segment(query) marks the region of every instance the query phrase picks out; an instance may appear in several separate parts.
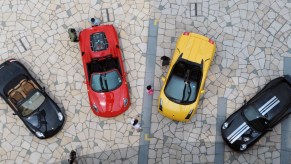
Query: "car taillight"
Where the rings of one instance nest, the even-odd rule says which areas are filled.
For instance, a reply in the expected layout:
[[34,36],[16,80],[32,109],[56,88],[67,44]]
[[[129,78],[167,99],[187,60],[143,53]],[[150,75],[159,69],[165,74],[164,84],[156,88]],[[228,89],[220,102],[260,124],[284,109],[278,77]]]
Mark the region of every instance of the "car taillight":
[[214,41],[210,39],[209,38],[209,43],[214,44]]
[[189,32],[184,32],[183,35],[189,35],[191,33]]

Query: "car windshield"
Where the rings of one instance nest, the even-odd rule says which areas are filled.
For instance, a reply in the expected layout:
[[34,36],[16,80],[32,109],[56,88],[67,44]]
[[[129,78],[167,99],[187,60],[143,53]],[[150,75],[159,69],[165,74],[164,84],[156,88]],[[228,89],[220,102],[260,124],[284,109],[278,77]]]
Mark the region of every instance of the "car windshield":
[[106,36],[104,32],[98,32],[96,33],[95,33],[91,35],[90,36],[90,40],[91,50],[95,52],[98,51],[106,50],[108,47],[108,42]]
[[170,100],[180,104],[188,104],[192,103],[196,100],[198,93],[200,85],[201,77],[202,77],[201,68],[195,65],[195,66],[191,64],[184,62],[181,61],[176,64],[175,64],[168,81],[164,90],[165,94]]
[[269,122],[269,120],[264,117],[258,110],[258,109],[255,108],[251,105],[248,106],[248,107],[243,110],[243,114],[247,120],[253,127],[255,129],[258,131],[262,131],[261,132],[269,128],[268,126]]
[[44,101],[45,99],[44,95],[40,92],[36,90],[22,102],[19,107],[20,111],[20,112],[23,116],[27,116],[31,114],[37,109],[39,108]]
[[122,81],[120,76],[117,70],[115,69],[109,72],[97,73],[93,73],[91,79],[91,86],[94,91],[99,92],[107,92],[113,90],[117,88],[121,85]]

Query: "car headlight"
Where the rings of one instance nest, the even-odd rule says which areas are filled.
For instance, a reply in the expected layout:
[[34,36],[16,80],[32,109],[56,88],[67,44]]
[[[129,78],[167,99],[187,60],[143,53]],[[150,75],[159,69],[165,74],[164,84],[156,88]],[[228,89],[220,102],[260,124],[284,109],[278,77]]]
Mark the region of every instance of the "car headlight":
[[57,114],[60,121],[64,120],[63,119],[63,117],[62,113],[58,112],[58,114]]
[[242,144],[240,147],[240,149],[241,151],[246,149],[247,147],[247,145],[246,144]]
[[191,110],[190,111],[186,117],[185,119],[189,119],[191,116],[193,112],[193,109]]
[[160,109],[162,112],[162,107],[163,103],[162,99],[160,99],[159,111]]
[[92,105],[92,107],[96,112],[98,112],[98,109],[95,103]]
[[248,137],[243,137],[243,141],[246,142],[247,142],[251,139]]
[[222,129],[227,129],[229,124],[226,122],[225,122],[222,127]]
[[128,99],[126,98],[123,99],[124,107],[127,106],[128,102]]
[[38,137],[43,138],[45,137],[44,134],[38,131],[35,132],[35,133]]

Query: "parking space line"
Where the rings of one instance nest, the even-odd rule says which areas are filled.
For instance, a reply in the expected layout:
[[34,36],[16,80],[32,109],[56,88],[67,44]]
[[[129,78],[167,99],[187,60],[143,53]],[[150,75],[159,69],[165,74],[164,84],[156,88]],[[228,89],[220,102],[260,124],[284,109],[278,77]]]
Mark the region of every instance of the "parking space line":
[[215,158],[214,160],[215,164],[223,164],[224,162],[224,144],[223,140],[221,136],[221,126],[225,120],[226,118],[227,100],[228,99],[220,97],[218,98],[217,117],[216,127],[215,148]]
[[[150,138],[149,138],[151,126],[151,117],[152,111],[153,97],[148,95],[145,91],[143,94],[142,118],[141,116],[143,130],[141,133],[140,137],[138,157],[138,163],[141,164],[148,164],[149,144]],[[156,57],[157,41],[158,21],[150,18],[149,22],[148,41],[147,45],[146,64],[146,68],[144,83],[145,85],[149,84],[153,85],[154,83],[155,61]]]
[[[280,163],[283,164],[289,163],[291,159],[290,156],[291,158],[291,119],[289,116],[288,118],[282,121],[281,126],[281,144],[280,159]],[[283,69],[284,75],[290,75],[291,77],[291,58],[289,57],[285,57],[284,60],[284,67]]]

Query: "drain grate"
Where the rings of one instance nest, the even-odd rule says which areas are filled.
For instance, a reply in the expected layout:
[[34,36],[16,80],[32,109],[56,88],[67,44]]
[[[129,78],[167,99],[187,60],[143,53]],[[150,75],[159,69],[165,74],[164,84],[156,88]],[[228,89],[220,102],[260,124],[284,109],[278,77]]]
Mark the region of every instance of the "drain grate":
[[101,14],[102,12],[102,19],[104,23],[109,22],[113,22],[114,20],[114,13],[112,8],[105,8],[107,9],[102,9]]
[[195,17],[202,16],[202,3],[191,3],[190,6],[190,15],[191,17]]
[[23,53],[24,52],[31,48],[31,47],[26,37],[24,37],[26,36],[22,37],[15,42],[15,46],[18,48],[19,52]]

